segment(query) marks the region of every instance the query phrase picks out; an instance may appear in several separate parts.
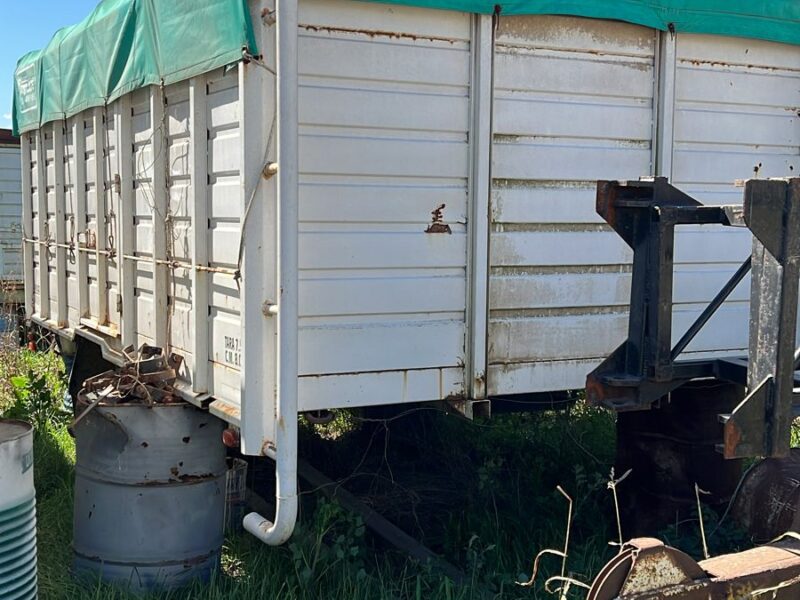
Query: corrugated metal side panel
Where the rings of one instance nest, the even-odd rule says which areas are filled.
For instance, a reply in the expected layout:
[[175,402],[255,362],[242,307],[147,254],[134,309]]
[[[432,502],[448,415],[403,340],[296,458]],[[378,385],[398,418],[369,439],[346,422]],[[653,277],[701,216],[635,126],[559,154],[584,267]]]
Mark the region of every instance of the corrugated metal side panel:
[[[755,177],[789,177],[800,171],[800,47],[736,38],[679,34],[677,38],[677,53],[672,175],[674,184],[707,204],[734,204],[742,201],[742,189],[735,186],[735,181]],[[683,228],[697,241],[695,255],[675,268],[685,281],[691,281],[683,295],[676,299],[674,326],[676,336],[684,332],[698,312],[749,253],[751,236],[747,230],[707,226]],[[687,351],[704,352],[714,350],[730,353],[744,353],[748,342],[749,278],[744,281],[689,347]],[[708,258],[701,263],[701,252],[708,252]]]
[[488,394],[519,393],[583,387],[587,371],[624,339],[629,296],[631,251],[594,212],[596,179],[630,179],[651,173],[656,34],[653,30],[622,23],[563,17],[512,17],[501,19],[496,50],[494,128],[491,214],[489,355]]
[[[190,118],[190,90],[189,81],[165,88],[165,125],[168,138],[167,151],[167,171],[168,205],[170,209],[170,217],[166,224],[167,254],[182,265],[191,265],[194,257],[194,241],[192,233],[193,196],[192,189],[193,185],[190,162],[192,138],[192,124]],[[183,356],[186,362],[186,373],[193,373],[195,362],[193,351],[194,322],[191,318],[192,304],[192,269],[187,266],[179,266],[172,270],[168,290],[168,335],[174,352]]]
[[[344,1],[306,0],[300,3],[300,258],[300,408],[428,400],[464,392],[467,231],[466,224],[469,171],[469,118],[471,16],[466,14]],[[452,233],[426,233],[437,207]]]
[[21,152],[19,147],[0,147],[0,279],[9,284],[22,282],[23,273],[21,239],[22,237],[22,189]]
[[[46,215],[46,206],[41,198],[45,186],[44,169],[38,167],[43,161],[41,157],[42,137],[41,131],[29,133],[31,152],[30,159],[31,181],[31,205],[32,209],[31,230],[34,237],[38,240],[46,239],[47,235],[45,231]],[[42,243],[33,243],[33,248],[34,298],[34,313],[43,319],[48,319],[49,293],[49,281],[45,274],[49,271],[47,253]],[[47,298],[46,302],[43,297]]]
[[[209,266],[229,269],[237,267],[242,211],[242,154],[241,125],[242,121],[240,92],[237,72],[233,71],[227,75],[217,72],[208,77],[205,102],[208,134],[207,190],[207,237]],[[208,313],[209,331],[208,359],[212,362],[210,390],[215,397],[239,402],[240,388],[239,372],[241,367],[241,300],[239,287],[232,276],[222,273],[209,273],[210,296]],[[240,285],[247,285],[245,278]]]
[[[186,359],[181,376],[189,390],[238,403],[240,391],[239,370],[241,359],[236,343],[240,336],[239,291],[233,275],[236,269],[242,204],[240,108],[238,73],[218,71],[201,78],[167,87],[138,90],[103,109],[94,109],[25,136],[30,187],[27,199],[34,242],[26,244],[31,251],[34,317],[58,330],[77,331],[106,343],[112,351],[120,351],[125,345],[166,344]],[[193,264],[197,264],[211,283],[197,287],[204,297],[193,294]],[[203,111],[196,126],[190,117],[196,109]],[[198,260],[197,239],[202,241],[203,258]],[[190,90],[195,90],[195,107],[190,103]],[[195,379],[203,382],[201,387],[194,386]]]

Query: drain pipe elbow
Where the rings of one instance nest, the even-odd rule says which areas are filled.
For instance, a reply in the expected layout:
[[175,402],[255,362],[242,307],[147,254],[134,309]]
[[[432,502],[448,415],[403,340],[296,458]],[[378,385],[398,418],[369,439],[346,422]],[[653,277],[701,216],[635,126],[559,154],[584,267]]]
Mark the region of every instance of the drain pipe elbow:
[[277,453],[272,457],[276,462],[276,510],[274,523],[257,513],[253,512],[246,515],[243,521],[243,525],[245,530],[267,545],[276,546],[283,544],[290,538],[294,530],[298,514],[297,477],[297,421],[296,417],[285,424],[285,438],[279,441]]
[[275,521],[271,522],[260,514],[253,512],[245,516],[243,523],[245,530],[267,545],[276,546],[283,544],[291,537],[296,523],[298,509],[297,496],[286,498],[278,498],[278,503],[276,509]]

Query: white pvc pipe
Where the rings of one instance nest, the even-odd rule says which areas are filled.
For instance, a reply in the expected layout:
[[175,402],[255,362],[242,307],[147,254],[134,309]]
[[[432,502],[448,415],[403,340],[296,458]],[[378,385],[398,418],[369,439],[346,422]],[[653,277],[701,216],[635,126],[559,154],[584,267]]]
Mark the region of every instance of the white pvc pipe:
[[277,66],[277,106],[278,114],[277,133],[278,255],[277,259],[280,296],[277,309],[278,329],[278,347],[277,368],[278,372],[275,450],[267,452],[276,462],[276,512],[274,523],[256,513],[247,514],[243,523],[246,530],[268,545],[280,545],[288,540],[295,527],[298,511],[297,482],[298,420],[298,180],[298,70],[297,62],[298,0],[277,0],[276,60]]

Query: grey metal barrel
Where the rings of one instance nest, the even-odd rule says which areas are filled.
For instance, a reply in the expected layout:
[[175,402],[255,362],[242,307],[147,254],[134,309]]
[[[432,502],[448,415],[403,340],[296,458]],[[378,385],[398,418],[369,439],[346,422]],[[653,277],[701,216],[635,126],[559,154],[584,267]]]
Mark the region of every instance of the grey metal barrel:
[[0,598],[4,600],[26,600],[35,599],[37,595],[36,509],[33,473],[33,430],[29,424],[19,421],[0,420]]
[[[75,429],[77,451],[74,517],[74,572],[141,591],[181,587],[195,580],[207,581],[219,564],[223,537],[226,463],[224,446],[221,441],[223,422],[209,414],[184,403],[147,406],[136,404],[100,405],[79,422]],[[81,392],[79,405],[87,401]]]

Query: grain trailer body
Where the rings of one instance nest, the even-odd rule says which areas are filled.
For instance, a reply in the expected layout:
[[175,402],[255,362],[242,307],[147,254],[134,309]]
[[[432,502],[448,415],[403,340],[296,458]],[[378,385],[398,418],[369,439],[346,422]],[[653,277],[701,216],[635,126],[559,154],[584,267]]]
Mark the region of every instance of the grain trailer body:
[[[632,252],[593,211],[596,180],[662,175],[707,204],[740,202],[736,179],[788,176],[800,169],[800,34],[790,6],[751,20],[743,5],[716,19],[668,8],[634,16],[604,1],[535,8],[516,1],[493,16],[494,5],[481,2],[410,2],[387,4],[341,0],[249,1],[240,21],[244,51],[221,66],[213,60],[125,87],[98,83],[100,99],[45,110],[52,45],[77,44],[73,32],[62,33],[43,54],[22,59],[17,75],[24,186],[26,307],[31,320],[67,338],[82,337],[100,345],[106,358],[121,363],[121,349],[146,343],[166,347],[184,358],[180,387],[183,397],[241,428],[244,453],[278,456],[292,444],[297,412],[448,399],[462,400],[580,388],[587,374],[625,338]],[[698,225],[683,230],[675,277],[676,340],[750,251],[750,233]],[[746,319],[749,297],[742,285],[686,351],[691,356],[741,354],[747,346]],[[105,0],[102,7],[170,10],[155,0]],[[204,44],[184,28],[174,35],[185,35],[195,51]],[[203,5],[237,7],[246,3],[204,0]],[[61,89],[70,77],[61,64]]]

